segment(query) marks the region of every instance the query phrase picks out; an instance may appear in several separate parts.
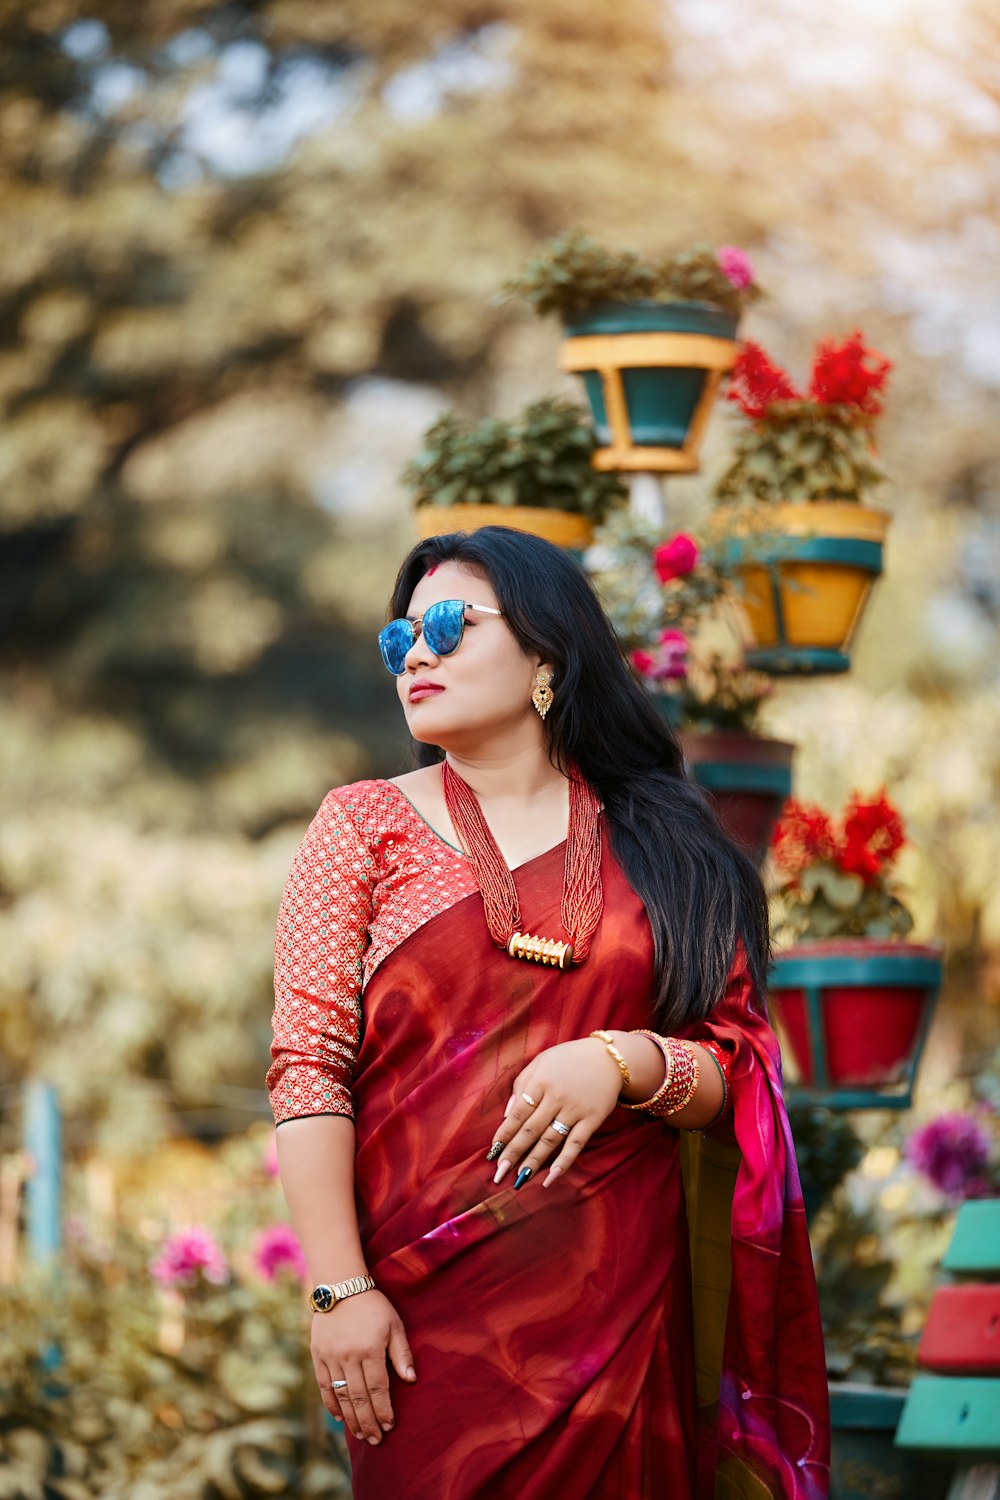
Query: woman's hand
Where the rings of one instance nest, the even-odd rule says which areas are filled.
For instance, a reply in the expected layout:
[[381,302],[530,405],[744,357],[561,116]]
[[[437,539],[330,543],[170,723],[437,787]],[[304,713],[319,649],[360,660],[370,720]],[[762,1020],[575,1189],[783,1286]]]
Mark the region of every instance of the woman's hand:
[[[313,1314],[311,1344],[313,1364],[324,1406],[336,1419],[344,1421],[355,1437],[377,1445],[395,1421],[389,1394],[387,1355],[399,1377],[411,1383],[416,1380],[414,1361],[400,1317],[386,1297],[378,1291],[368,1291],[345,1299],[330,1312]],[[347,1380],[347,1387],[333,1388],[334,1381]]]
[[[498,1184],[513,1167],[518,1168],[514,1187],[520,1187],[558,1150],[543,1183],[547,1186],[570,1169],[585,1144],[615,1108],[622,1085],[622,1073],[599,1038],[586,1038],[559,1044],[540,1053],[517,1075],[502,1123],[495,1134],[490,1160],[499,1159],[495,1179]],[[568,1128],[568,1133],[553,1128],[554,1121]]]

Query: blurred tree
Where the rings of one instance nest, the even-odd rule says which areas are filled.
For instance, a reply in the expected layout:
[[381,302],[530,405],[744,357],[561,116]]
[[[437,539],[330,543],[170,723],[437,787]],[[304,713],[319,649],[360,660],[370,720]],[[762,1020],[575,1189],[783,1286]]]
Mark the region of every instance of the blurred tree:
[[[195,1091],[215,1076],[256,1084],[266,1031],[269,922],[296,835],[329,784],[403,763],[398,711],[371,644],[394,571],[411,535],[396,475],[443,404],[503,412],[557,387],[554,330],[495,300],[496,288],[546,236],[575,224],[642,250],[724,240],[749,247],[774,295],[755,330],[793,361],[823,333],[859,324],[899,365],[883,457],[907,506],[851,681],[833,695],[783,690],[774,723],[802,741],[802,792],[838,800],[853,781],[893,775],[916,842],[934,851],[920,870],[926,923],[1000,938],[1000,901],[976,837],[999,769],[991,715],[978,710],[995,685],[996,591],[978,543],[963,554],[963,537],[996,514],[995,359],[981,311],[996,294],[997,19],[985,0],[963,0],[944,39],[916,2],[911,17],[818,12],[780,0],[461,0],[217,0],[0,0],[0,686],[6,705],[0,760],[0,934],[19,959],[0,984],[0,1085],[43,1060],[83,1108],[111,1099],[122,1068]],[[942,808],[936,748],[950,749],[957,715],[971,737],[960,791]],[[99,1039],[101,1068],[78,1066],[88,1035]],[[890,709],[909,759],[881,729]],[[946,495],[951,519],[927,519]],[[831,703],[844,733],[827,733]]]

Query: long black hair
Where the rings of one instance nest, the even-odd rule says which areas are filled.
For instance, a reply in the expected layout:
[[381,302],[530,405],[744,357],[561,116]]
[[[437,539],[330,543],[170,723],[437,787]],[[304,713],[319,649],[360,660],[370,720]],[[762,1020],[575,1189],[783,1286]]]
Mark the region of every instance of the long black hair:
[[[725,834],[703,791],[687,775],[679,741],[634,675],[586,574],[567,552],[541,539],[506,527],[489,526],[472,533],[455,532],[419,542],[403,561],[392,595],[390,617],[403,616],[417,583],[433,566],[453,561],[489,579],[508,626],[526,653],[552,665],[554,701],[544,722],[552,761],[562,770],[574,763],[603,800],[614,854],[646,911],[654,938],[657,1023],[669,1032],[706,1015],[721,996],[740,937],[745,945],[751,977],[762,991],[770,954],[767,900],[759,873],[751,858]],[[426,766],[443,758],[439,747],[413,742],[417,763]]]

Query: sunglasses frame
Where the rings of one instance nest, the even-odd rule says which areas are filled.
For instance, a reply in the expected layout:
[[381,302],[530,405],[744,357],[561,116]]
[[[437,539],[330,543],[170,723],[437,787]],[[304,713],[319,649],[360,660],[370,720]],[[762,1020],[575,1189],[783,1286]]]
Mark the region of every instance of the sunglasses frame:
[[[433,655],[440,657],[454,655],[464,638],[465,614],[470,611],[491,615],[502,618],[502,611],[494,607],[478,605],[459,599],[438,600],[427,608],[423,615],[414,617],[398,617],[388,622],[378,634],[378,642],[383,664],[392,676],[399,677],[406,673],[405,658],[418,639],[417,626],[421,627],[420,634],[424,636],[423,623],[428,614],[443,605],[462,605],[458,637],[454,646],[444,651],[435,649],[433,640],[428,638],[427,643]],[[403,656],[403,664],[397,672],[390,664],[384,640],[386,632],[393,626],[406,624],[410,627],[411,639]]]

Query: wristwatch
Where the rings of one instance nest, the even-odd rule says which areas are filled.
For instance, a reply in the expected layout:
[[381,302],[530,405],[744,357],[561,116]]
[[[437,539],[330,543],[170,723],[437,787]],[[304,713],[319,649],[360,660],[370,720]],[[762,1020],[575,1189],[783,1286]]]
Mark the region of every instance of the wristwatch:
[[339,1302],[350,1296],[376,1289],[375,1281],[370,1275],[367,1274],[334,1284],[319,1284],[310,1292],[309,1303],[314,1312],[324,1313],[332,1311]]

